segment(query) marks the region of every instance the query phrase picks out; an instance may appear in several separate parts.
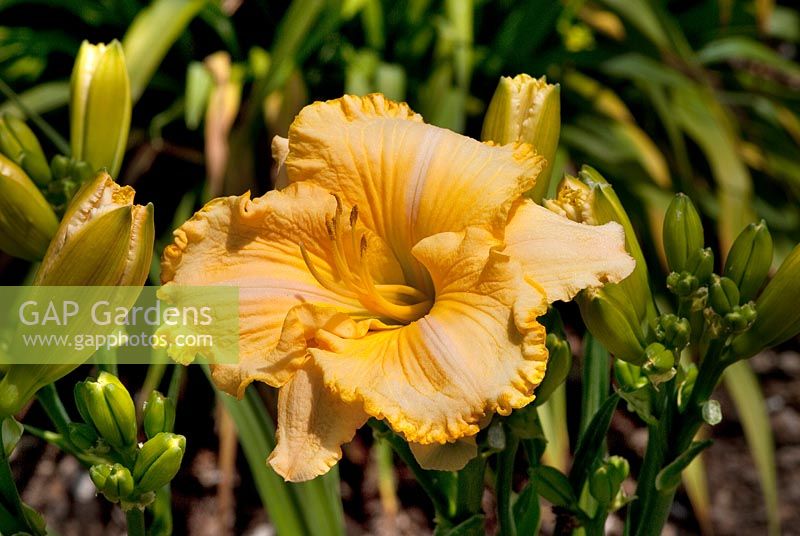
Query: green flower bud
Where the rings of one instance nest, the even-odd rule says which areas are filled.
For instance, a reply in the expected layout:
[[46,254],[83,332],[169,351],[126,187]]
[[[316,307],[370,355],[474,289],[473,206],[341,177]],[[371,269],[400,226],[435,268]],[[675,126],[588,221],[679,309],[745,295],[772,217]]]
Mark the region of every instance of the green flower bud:
[[129,470],[125,467],[117,463],[113,464],[100,464],[92,466],[89,471],[90,478],[95,485],[98,491],[104,495],[111,502],[116,503],[122,500],[129,499],[133,493],[134,487],[134,480]]
[[68,430],[70,442],[80,449],[80,450],[87,451],[94,448],[99,438],[93,426],[83,423],[69,423]]
[[171,432],[173,428],[175,419],[175,406],[173,401],[154,390],[150,394],[144,405],[143,412],[143,426],[147,437],[152,438],[162,432]]
[[706,400],[701,406],[701,414],[703,421],[712,426],[719,424],[722,420],[722,411],[719,402],[715,400]]
[[629,474],[629,464],[624,458],[617,456],[612,456],[604,463],[598,467],[590,477],[589,482],[589,489],[591,494],[601,505],[606,506],[610,505],[618,495],[622,483]]
[[134,465],[133,474],[137,492],[142,493],[155,490],[170,482],[179,470],[185,448],[185,440],[184,436],[168,433],[159,433],[143,445],[138,454]]
[[667,209],[664,220],[663,237],[665,252],[669,269],[674,272],[680,272],[685,270],[688,258],[695,251],[703,248],[704,240],[703,227],[699,216],[691,200],[685,194],[677,194]]
[[530,195],[536,202],[540,201],[547,191],[560,133],[560,89],[558,85],[548,84],[545,77],[535,79],[524,73],[513,78],[502,77],[486,112],[481,137],[483,141],[492,141],[501,145],[516,142],[528,142],[546,159],[545,167],[540,173]]
[[134,446],[136,442],[136,424],[135,409],[133,401],[127,390],[117,377],[102,371],[96,380],[87,380],[82,383],[83,388],[75,388],[76,399],[80,399],[78,406],[84,410],[88,415],[87,423],[92,424],[99,434],[108,444],[117,449],[128,449]]
[[723,321],[726,329],[732,333],[740,333],[749,329],[754,323],[757,317],[756,305],[750,302],[744,305],[734,307],[731,312],[724,316]]
[[638,365],[644,362],[644,335],[636,313],[626,295],[621,293],[612,293],[606,288],[585,289],[576,299],[580,308],[582,318],[590,332],[617,358]]
[[549,399],[555,389],[565,382],[572,365],[572,352],[568,342],[553,333],[549,333],[546,338],[546,344],[549,354],[546,373],[542,381],[536,389],[535,393],[536,397],[535,401],[535,405],[540,405]]
[[690,296],[693,293],[700,287],[700,282],[696,277],[688,272],[671,272],[666,279],[667,287],[672,293],[681,298]]
[[648,280],[647,264],[630,220],[613,188],[600,173],[588,166],[583,166],[577,178],[566,176],[559,185],[557,200],[544,200],[544,205],[551,210],[580,223],[599,225],[613,221],[618,223],[623,227],[625,234],[626,249],[636,262],[634,270],[626,279],[614,285],[607,285],[605,288],[616,287],[626,294],[636,313],[638,319],[643,322],[652,320],[656,315]]
[[[152,205],[144,206],[133,205],[134,190],[129,187],[119,187],[106,173],[99,173],[96,178],[81,189],[70,204],[39,268],[34,280],[36,286],[125,287],[117,294],[118,306],[133,306],[138,296],[127,287],[141,287],[149,274],[153,250],[154,234]],[[32,397],[39,388],[62,377],[92,355],[93,348],[67,348],[50,362],[39,365],[17,364],[10,366],[0,382],[0,416],[13,414]],[[87,289],[87,293],[95,293],[97,297],[108,296],[108,291]],[[70,324],[69,329],[80,332],[81,324]],[[98,327],[87,320],[92,330]]]
[[800,330],[800,307],[796,307],[800,301],[800,244],[791,251],[756,301],[756,318],[751,328],[732,342],[733,350],[739,358],[749,357],[763,349],[777,345],[797,335]]
[[153,210],[152,205],[142,206],[133,204],[135,192],[129,186],[119,187],[107,173],[100,173],[77,193],[68,208],[35,278],[34,284],[44,286],[142,286],[149,272],[152,256],[154,237]]
[[713,272],[714,266],[714,255],[711,248],[697,249],[688,257],[686,265],[686,271],[697,279],[700,285],[706,284]]
[[61,155],[55,155],[51,161],[51,170],[53,179],[46,187],[45,196],[58,213],[63,213],[70,201],[81,187],[96,175],[88,163]]
[[11,255],[28,260],[37,260],[41,259],[58,227],[58,221],[55,214],[41,193],[22,169],[5,156],[0,155],[0,249]]
[[115,40],[109,45],[101,44],[93,45],[86,41],[82,42],[72,73],[70,88],[71,92],[70,109],[72,157],[88,162],[95,171],[105,167],[113,177],[118,175],[127,143],[131,114],[131,90],[122,45]]
[[732,280],[738,286],[742,301],[747,301],[754,298],[768,274],[772,262],[773,252],[773,244],[771,236],[764,220],[756,224],[752,223],[743,230],[734,242],[728,255],[724,270],[724,275]]
[[30,177],[40,186],[46,185],[51,179],[51,173],[46,158],[37,138],[28,126],[19,118],[9,115],[0,116],[0,152],[16,163]]
[[690,340],[691,329],[689,319],[681,318],[673,314],[666,314],[659,317],[654,329],[654,331],[657,341],[663,344],[670,349],[680,351],[688,345]]
[[739,291],[735,283],[730,279],[726,277],[712,276],[710,286],[709,284],[708,304],[716,314],[723,316],[731,312],[739,303],[740,296]]

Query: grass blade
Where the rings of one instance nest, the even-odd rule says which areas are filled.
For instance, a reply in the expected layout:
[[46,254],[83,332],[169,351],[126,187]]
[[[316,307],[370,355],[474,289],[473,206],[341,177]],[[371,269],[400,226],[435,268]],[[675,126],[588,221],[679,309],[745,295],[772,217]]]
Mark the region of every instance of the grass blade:
[[770,535],[780,534],[780,523],[774,441],[764,398],[756,376],[747,361],[739,361],[726,370],[723,377],[726,389],[735,404],[749,447],[759,474],[768,520],[768,531]]

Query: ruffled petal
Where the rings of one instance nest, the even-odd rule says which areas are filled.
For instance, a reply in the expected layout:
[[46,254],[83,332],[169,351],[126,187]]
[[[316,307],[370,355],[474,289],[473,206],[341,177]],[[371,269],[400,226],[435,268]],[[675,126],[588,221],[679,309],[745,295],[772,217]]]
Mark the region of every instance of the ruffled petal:
[[501,234],[512,202],[532,187],[545,161],[527,145],[492,146],[435,126],[427,125],[404,104],[393,103],[379,94],[364,97],[346,96],[332,101],[318,102],[304,108],[295,120],[289,131],[289,151],[286,163],[289,180],[293,182],[309,180],[338,193],[351,205],[357,204],[367,226],[380,235],[397,254],[409,283],[422,290],[428,284],[425,273],[410,253],[413,246],[422,239],[440,232],[465,230],[468,226],[485,226]]
[[525,276],[542,287],[549,302],[570,300],[582,289],[621,281],[633,271],[636,262],[626,251],[623,227],[614,222],[598,226],[577,223],[544,208],[527,199],[514,206],[505,232],[506,253],[521,263]]
[[457,471],[463,468],[471,460],[477,456],[478,450],[475,435],[444,444],[429,444],[409,443],[410,450],[421,467],[427,470],[450,471]]
[[[165,249],[162,261],[162,281],[169,285],[216,286],[234,286],[239,288],[239,312],[238,365],[221,365],[214,367],[214,376],[219,388],[240,396],[250,381],[259,380],[275,386],[282,385],[306,359],[302,352],[294,354],[292,359],[273,351],[285,323],[314,322],[313,315],[287,320],[287,315],[295,306],[305,303],[330,307],[340,313],[366,319],[370,314],[356,299],[322,287],[310,272],[301,254],[299,244],[303,243],[318,271],[333,280],[331,243],[325,221],[336,211],[337,203],[334,197],[321,187],[308,183],[297,183],[280,192],[274,191],[252,201],[248,195],[215,199],[175,232],[175,243]],[[370,235],[371,250],[363,258],[377,281],[395,282],[403,278],[399,266],[379,237]]]
[[316,346],[308,350],[322,370],[326,385],[345,400],[362,403],[370,415],[383,420],[410,441],[425,444],[451,442],[477,433],[485,415],[496,412],[506,414],[533,401],[533,389],[540,383],[545,371],[547,355],[544,329],[535,319],[547,310],[544,295],[524,280],[519,264],[495,250],[500,244],[487,230],[472,228],[460,233],[442,233],[425,239],[414,248],[414,254],[429,271],[436,289],[436,302],[426,316],[399,329],[369,332],[361,338],[347,338],[321,330],[315,337]]
[[276,436],[277,443],[268,460],[277,473],[289,481],[305,481],[326,473],[342,457],[341,445],[350,441],[358,428],[364,424],[368,417],[359,404],[344,402],[325,387],[318,369],[308,367],[298,371],[289,382],[280,389],[278,404],[278,426]]

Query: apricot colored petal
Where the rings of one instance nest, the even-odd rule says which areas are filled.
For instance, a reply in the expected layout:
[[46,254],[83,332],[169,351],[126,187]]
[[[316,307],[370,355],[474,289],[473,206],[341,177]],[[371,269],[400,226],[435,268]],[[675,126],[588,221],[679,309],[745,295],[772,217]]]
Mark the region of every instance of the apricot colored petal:
[[280,390],[278,404],[278,426],[276,435],[277,445],[267,460],[277,473],[289,481],[303,481],[312,479],[327,472],[342,457],[341,445],[350,441],[356,432],[366,421],[368,416],[358,403],[346,403],[329,391],[325,386],[318,368],[308,367],[298,371]]
[[500,245],[487,230],[471,228],[461,233],[441,233],[425,239],[414,248],[414,254],[429,271],[436,290],[437,299],[429,314],[410,324],[393,330],[371,331],[361,338],[347,338],[321,331],[316,336],[317,347],[308,350],[322,370],[326,385],[345,400],[363,403],[366,412],[385,421],[409,441],[425,444],[451,442],[477,433],[486,415],[496,412],[505,414],[532,401],[534,389],[542,379],[546,366],[547,352],[544,344],[545,330],[535,319],[547,309],[544,295],[525,281],[518,264],[495,249]]
[[[248,195],[220,198],[211,202],[175,232],[175,243],[165,249],[162,261],[162,280],[166,285],[231,286],[239,288],[239,310],[238,364],[214,366],[214,378],[221,389],[240,396],[251,381],[258,380],[277,386],[282,385],[305,360],[305,356],[297,355],[290,361],[274,352],[289,311],[297,305],[305,303],[330,307],[341,313],[363,318],[370,316],[357,299],[323,288],[309,271],[302,257],[299,244],[303,242],[318,271],[333,279],[331,242],[324,222],[336,211],[336,200],[325,189],[309,183],[297,183],[280,192],[274,191],[252,201]],[[364,259],[378,280],[402,277],[398,265],[379,238],[370,236],[372,250]]]
[[527,199],[515,205],[510,216],[505,235],[506,248],[504,252],[520,262],[525,276],[541,286],[547,297],[548,302],[571,299],[582,289],[621,281],[633,271],[636,261],[626,252],[624,230],[619,224],[612,222],[597,226],[577,223],[544,208]]
[[370,95],[365,97],[346,96],[332,101],[318,102],[304,108],[295,120],[289,131],[289,152],[285,162],[290,182],[308,180],[341,194],[349,205],[358,205],[366,225],[382,237],[397,254],[408,283],[422,289],[428,285],[425,273],[411,254],[411,248],[422,239],[441,232],[462,231],[469,226],[484,226],[501,235],[511,204],[533,185],[545,162],[529,145],[492,146],[435,126],[427,125],[405,105],[389,101],[381,95]]

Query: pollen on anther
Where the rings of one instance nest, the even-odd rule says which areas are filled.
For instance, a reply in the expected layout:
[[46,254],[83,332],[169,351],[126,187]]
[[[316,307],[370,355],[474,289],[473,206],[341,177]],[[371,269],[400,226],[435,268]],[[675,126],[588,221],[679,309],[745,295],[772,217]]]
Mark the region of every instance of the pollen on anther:
[[358,206],[354,205],[351,210],[350,215],[350,220],[349,218],[351,228],[353,228],[355,225],[358,219],[359,214],[358,211]]

